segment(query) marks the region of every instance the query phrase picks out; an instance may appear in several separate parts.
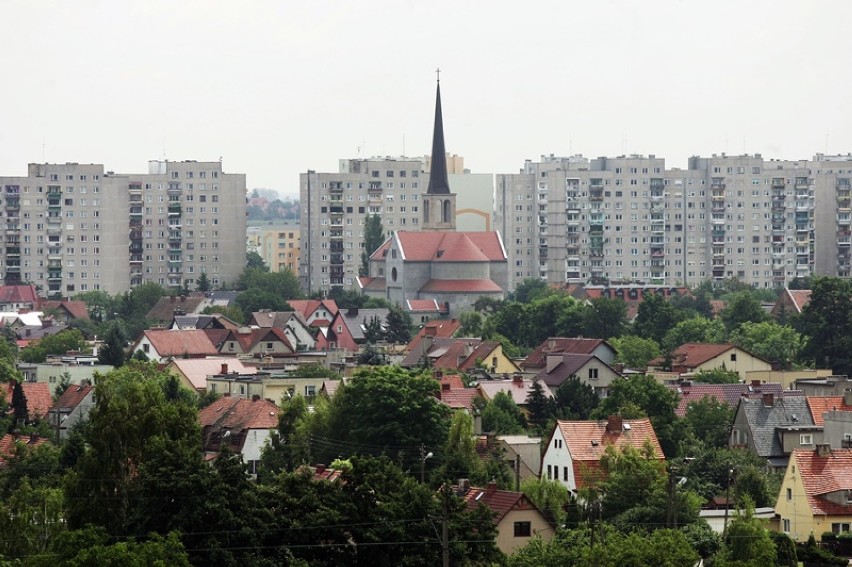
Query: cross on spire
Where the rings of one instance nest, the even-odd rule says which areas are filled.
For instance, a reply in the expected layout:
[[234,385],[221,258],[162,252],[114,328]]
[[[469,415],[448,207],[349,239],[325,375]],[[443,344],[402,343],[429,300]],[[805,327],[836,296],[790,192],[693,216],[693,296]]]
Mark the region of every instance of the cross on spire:
[[440,68],[436,68],[437,81],[440,82],[440,72],[441,72]]

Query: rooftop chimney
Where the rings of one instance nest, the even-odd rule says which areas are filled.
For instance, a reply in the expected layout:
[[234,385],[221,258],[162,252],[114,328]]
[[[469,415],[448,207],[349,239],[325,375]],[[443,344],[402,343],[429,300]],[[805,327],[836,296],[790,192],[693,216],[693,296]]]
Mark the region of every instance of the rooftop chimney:
[[519,373],[515,373],[512,379],[513,385],[518,386],[516,387],[522,388],[523,386],[523,376]]
[[486,484],[486,493],[488,494],[492,494],[497,491],[497,486],[496,482],[490,481]]
[[762,397],[763,405],[767,407],[771,407],[774,406],[774,394],[772,393],[763,393]]
[[623,426],[623,418],[619,415],[610,415],[608,418],[607,428],[607,432],[614,434],[621,433]]
[[827,457],[831,455],[831,448],[830,444],[826,443],[821,443],[816,445],[815,451],[818,457]]
[[254,394],[251,399],[252,399],[252,402],[256,402],[260,401],[261,398],[260,395]]
[[852,406],[852,391],[844,391],[843,398],[843,404],[847,406]]
[[316,464],[315,469],[315,473],[317,474],[321,474],[325,471],[326,467],[325,464]]
[[441,390],[444,391],[448,391],[452,388],[450,388],[450,384],[447,382],[445,382],[441,384]]
[[221,365],[220,374],[224,375],[228,373],[228,364],[226,363],[222,363]]
[[470,483],[469,479],[462,478],[458,480],[457,491],[457,495],[461,497],[465,495],[468,491],[470,487]]

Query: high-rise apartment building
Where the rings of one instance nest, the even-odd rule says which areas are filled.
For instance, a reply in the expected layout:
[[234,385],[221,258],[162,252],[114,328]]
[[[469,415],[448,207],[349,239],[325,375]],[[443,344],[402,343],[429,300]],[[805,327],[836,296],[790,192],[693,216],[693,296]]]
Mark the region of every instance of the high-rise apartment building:
[[248,250],[258,253],[272,272],[278,272],[289,270],[294,274],[298,274],[300,247],[300,233],[299,226],[294,224],[274,224],[276,225],[249,227],[248,232]]
[[510,264],[511,288],[530,276],[553,282],[639,282],[661,285],[695,285],[703,281],[736,277],[757,287],[778,287],[793,279],[813,274],[849,276],[851,156],[818,156],[812,160],[789,161],[765,160],[760,156],[722,156],[690,158],[687,169],[666,168],[664,158],[631,155],[614,158],[596,158],[543,156],[540,162],[527,161],[519,174],[496,175],[495,228],[503,233]]
[[114,174],[99,164],[29,164],[27,177],[0,177],[4,226],[0,272],[6,284],[32,282],[46,295],[67,295],[96,290],[118,294],[144,282],[154,282],[170,288],[193,288],[198,277],[205,271],[213,285],[235,280],[245,266],[245,176],[241,174],[224,174],[220,162],[181,162],[151,161],[148,174]]

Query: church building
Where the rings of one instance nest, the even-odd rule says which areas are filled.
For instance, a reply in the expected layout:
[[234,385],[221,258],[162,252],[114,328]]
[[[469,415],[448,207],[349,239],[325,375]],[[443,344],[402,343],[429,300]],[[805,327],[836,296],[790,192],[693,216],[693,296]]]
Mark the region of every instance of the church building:
[[456,196],[449,188],[443,127],[440,88],[438,82],[429,184],[426,193],[422,195],[422,231],[397,231],[378,249],[371,255],[369,263],[370,275],[358,279],[362,292],[368,296],[386,299],[392,303],[403,306],[410,300],[434,300],[447,308],[450,318],[472,309],[474,304],[481,296],[503,300],[508,287],[508,267],[506,250],[499,232],[459,232],[455,230]]

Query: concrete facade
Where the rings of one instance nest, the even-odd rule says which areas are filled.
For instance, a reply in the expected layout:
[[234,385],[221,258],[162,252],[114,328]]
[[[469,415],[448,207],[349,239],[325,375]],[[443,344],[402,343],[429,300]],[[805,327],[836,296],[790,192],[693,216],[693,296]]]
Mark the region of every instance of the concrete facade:
[[221,162],[155,162],[150,162],[148,174],[115,174],[100,164],[29,164],[27,177],[0,177],[4,227],[0,273],[6,284],[32,282],[44,296],[70,296],[82,292],[99,290],[115,294],[146,282],[155,282],[167,287],[194,287],[196,279],[206,270],[213,285],[234,280],[244,268],[245,248],[240,238],[245,232],[245,176],[241,174],[224,174]]

